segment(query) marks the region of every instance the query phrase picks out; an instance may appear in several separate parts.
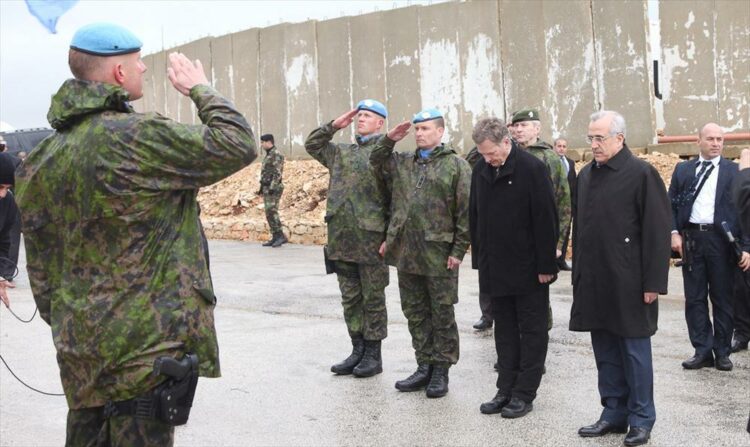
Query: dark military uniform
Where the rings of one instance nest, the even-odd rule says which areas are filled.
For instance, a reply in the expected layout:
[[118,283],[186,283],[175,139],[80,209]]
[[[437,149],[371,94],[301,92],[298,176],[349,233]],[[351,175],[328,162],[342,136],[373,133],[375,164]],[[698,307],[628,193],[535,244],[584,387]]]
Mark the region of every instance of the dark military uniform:
[[383,135],[373,150],[370,159],[377,172],[390,176],[392,213],[387,233],[386,263],[397,267],[402,308],[407,318],[418,365],[428,364],[445,368],[458,362],[459,354],[459,340],[453,305],[458,302],[458,271],[446,269],[448,257],[463,258],[470,242],[468,215],[471,169],[468,163],[457,155],[449,146],[440,145],[426,158],[420,158],[418,152],[408,153],[394,152],[394,141]]
[[369,162],[370,154],[378,135],[367,138],[358,137],[357,144],[331,144],[335,130],[330,122],[315,130],[309,135],[305,143],[306,151],[330,171],[326,218],[328,233],[327,257],[335,262],[347,328],[352,339],[381,340],[387,337],[387,317],[384,288],[389,284],[389,270],[378,253],[379,245],[384,241],[388,218],[387,191],[382,177],[376,176]]
[[284,187],[282,179],[284,163],[284,155],[274,146],[267,150],[262,164],[260,184],[264,200],[266,218],[270,228],[271,234],[276,235],[282,232],[282,225],[278,213],[280,199],[282,195]]
[[28,273],[34,297],[42,317],[51,327],[63,386],[70,411],[68,421],[68,444],[81,445],[96,432],[107,442],[137,445],[136,437],[155,445],[170,445],[174,428],[156,420],[122,416],[102,419],[102,408],[106,403],[129,400],[149,392],[165,378],[153,374],[154,359],[164,356],[179,358],[186,353],[198,354],[200,376],[219,377],[220,371],[213,312],[215,301],[201,230],[196,197],[200,187],[212,184],[247,166],[257,156],[252,130],[233,104],[207,85],[197,85],[189,92],[204,125],[183,125],[154,113],[136,114],[128,103],[129,93],[117,86],[91,81],[67,80],[53,97],[47,120],[57,132],[42,142],[28,157],[17,175],[17,199],[22,213]]

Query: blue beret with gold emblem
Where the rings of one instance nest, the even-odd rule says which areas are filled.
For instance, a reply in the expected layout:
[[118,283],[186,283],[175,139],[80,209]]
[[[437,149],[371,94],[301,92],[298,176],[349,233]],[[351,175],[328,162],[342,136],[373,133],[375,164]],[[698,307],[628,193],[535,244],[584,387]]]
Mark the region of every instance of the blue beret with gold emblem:
[[74,35],[70,47],[72,49],[85,53],[98,56],[112,56],[139,52],[143,44],[132,32],[121,26],[109,23],[94,23],[81,27]]
[[384,118],[387,118],[387,111],[385,106],[381,102],[371,99],[367,99],[360,101],[357,105],[357,111],[366,110],[376,113]]
[[412,123],[415,124],[436,119],[444,117],[438,109],[434,108],[428,108],[414,115]]

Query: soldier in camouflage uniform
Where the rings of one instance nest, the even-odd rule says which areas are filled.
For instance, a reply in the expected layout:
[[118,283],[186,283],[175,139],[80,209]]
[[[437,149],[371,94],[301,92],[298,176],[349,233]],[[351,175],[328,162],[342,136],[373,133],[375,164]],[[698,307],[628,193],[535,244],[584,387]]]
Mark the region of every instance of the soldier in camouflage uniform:
[[283,232],[278,210],[280,200],[284,187],[282,179],[284,163],[284,157],[275,146],[273,134],[265,134],[260,137],[261,142],[261,146],[266,152],[262,165],[259,194],[263,196],[266,217],[273,237],[268,241],[261,245],[265,246],[279,247],[288,241]]
[[386,263],[397,267],[402,310],[407,318],[418,365],[417,371],[408,378],[396,383],[396,388],[402,391],[416,391],[426,386],[427,397],[443,397],[448,391],[448,369],[459,359],[459,340],[453,305],[458,302],[458,268],[470,242],[468,215],[471,168],[449,145],[440,143],[445,129],[442,115],[436,109],[428,109],[416,115],[414,120],[417,149],[409,153],[394,152],[394,145],[407,134],[411,124],[406,120],[380,138],[369,159],[376,171],[388,175],[391,192],[391,215],[384,252]]
[[153,416],[135,417],[136,402],[153,402],[151,392],[167,378],[153,373],[154,360],[165,356],[179,359],[189,352],[198,355],[200,376],[220,377],[218,347],[213,314],[215,298],[202,239],[196,198],[199,188],[217,182],[251,163],[257,155],[251,127],[230,101],[211,88],[199,61],[191,62],[183,54],[170,54],[168,76],[175,88],[194,102],[203,125],[184,125],[154,113],[135,113],[128,101],[140,99],[145,67],[140,58],[141,42],[126,29],[110,24],[91,24],[78,30],[71,45],[68,62],[75,78],[65,81],[53,98],[47,119],[57,132],[42,142],[29,156],[17,175],[17,198],[22,213],[29,280],[41,316],[51,327],[63,387],[68,402],[67,445],[172,446],[174,427]]
[[[384,106],[377,101],[369,99],[360,102],[357,107],[311,132],[305,143],[306,151],[330,171],[326,218],[328,234],[327,259],[333,263],[341,291],[344,316],[353,347],[351,355],[341,362],[332,366],[330,371],[342,375],[353,374],[357,377],[368,377],[382,373],[381,342],[387,335],[387,315],[384,291],[389,282],[389,271],[378,251],[384,241],[388,218],[387,191],[381,176],[376,176],[369,162],[371,151],[380,134],[387,112]],[[356,144],[331,144],[335,132],[350,125],[356,116],[357,126]]]

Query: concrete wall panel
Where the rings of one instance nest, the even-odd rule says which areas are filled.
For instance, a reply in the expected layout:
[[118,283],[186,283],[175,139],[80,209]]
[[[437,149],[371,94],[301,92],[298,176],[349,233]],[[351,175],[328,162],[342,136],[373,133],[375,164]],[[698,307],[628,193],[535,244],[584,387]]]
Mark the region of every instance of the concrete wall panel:
[[715,70],[714,43],[714,2],[696,1],[687,1],[679,2],[679,8],[672,2],[660,2],[659,10],[661,22],[661,37],[663,64],[662,74],[665,129],[665,134],[691,134],[696,132],[702,123],[717,120],[717,86]]
[[498,7],[497,2],[480,1],[462,4],[459,10],[459,48],[461,68],[462,100],[462,117],[463,151],[467,152],[474,145],[471,139],[471,134],[474,124],[483,117],[493,116],[505,119],[505,100],[503,96],[502,67],[500,56],[500,36]]
[[[547,58],[545,44],[543,1],[539,0],[520,2],[512,0],[499,0],[500,16],[501,52],[506,108],[508,119],[513,112],[526,108],[538,108],[543,123],[550,123],[550,116],[547,111],[548,85],[546,62]],[[548,138],[548,133],[543,131],[542,138]]]
[[257,134],[270,133],[274,134],[277,147],[286,155],[290,154],[290,146],[288,122],[288,97],[286,84],[285,25],[279,25],[261,29],[259,33],[260,45],[259,49],[260,71],[259,81],[260,99],[260,123]]
[[259,107],[260,103],[259,80],[260,61],[259,56],[259,29],[252,29],[232,34],[232,68],[230,72],[232,77],[232,85],[235,104],[240,112],[244,114],[255,134],[256,138],[260,136],[260,124]]
[[[593,13],[597,46],[599,100],[603,109],[613,109],[619,112],[625,117],[627,124],[627,138],[630,145],[642,146],[651,142],[655,136],[655,115],[652,111],[654,98],[650,76],[651,62],[648,58],[648,22],[646,6],[644,2],[637,0],[614,2],[603,0],[594,0],[593,5]],[[583,139],[574,139],[574,145],[583,146]],[[583,137],[585,130],[584,126],[579,134]]]
[[431,8],[418,8],[420,47],[419,77],[420,81],[421,108],[436,107],[442,112],[445,118],[446,129],[443,140],[450,143],[460,151],[464,148],[462,129],[463,101],[460,57],[459,28],[458,18],[461,5],[457,3],[444,3]]
[[211,73],[213,80],[213,85],[216,90],[233,100],[235,99],[233,84],[232,35],[226,35],[210,40],[211,62]]
[[385,104],[389,112],[389,118],[386,122],[386,126],[391,126],[403,118],[392,118],[393,111],[388,103],[386,92],[386,74],[384,50],[383,25],[383,13],[372,13],[349,18],[349,42],[351,61],[351,107],[357,104],[360,100],[370,98],[375,99]]
[[156,112],[165,115],[166,113],[166,97],[167,99],[166,89],[174,89],[167,76],[167,54],[163,51],[155,54],[149,67],[149,69],[152,73],[154,94],[154,102],[153,107],[150,111]]
[[300,157],[305,155],[304,142],[309,132],[319,124],[318,107],[318,75],[316,47],[316,21],[309,21],[303,23],[287,25],[285,32],[286,40],[286,46],[285,50],[286,60],[285,78],[286,82],[288,103],[288,122],[291,156]]
[[[351,74],[351,60],[349,26],[349,18],[342,18],[317,23],[318,80],[320,119],[320,123],[324,123],[334,119],[353,107],[354,101],[352,97]],[[336,140],[350,141],[352,136],[352,125],[337,133]],[[314,129],[312,128],[305,130],[308,134]]]
[[742,131],[747,132],[750,127],[750,106],[748,102],[750,98],[750,1],[718,0],[715,2],[716,12],[715,32],[716,44],[716,71],[718,90],[718,123],[728,131]]
[[592,29],[591,8],[589,1],[567,1],[544,3],[544,35],[546,52],[547,82],[545,93],[545,113],[550,119],[542,122],[543,134],[546,141],[552,144],[557,137],[565,136],[572,147],[579,147],[584,145],[589,116],[597,107],[595,53]]
[[[413,7],[388,11],[382,13],[383,26],[388,30],[383,33],[387,84],[386,93],[391,127],[400,122],[412,118],[414,114],[423,108],[420,84],[420,65],[421,61],[419,51],[420,47],[418,27],[418,8]],[[399,146],[399,150],[410,150],[414,148],[414,139],[410,134]],[[439,106],[437,103],[429,106]]]

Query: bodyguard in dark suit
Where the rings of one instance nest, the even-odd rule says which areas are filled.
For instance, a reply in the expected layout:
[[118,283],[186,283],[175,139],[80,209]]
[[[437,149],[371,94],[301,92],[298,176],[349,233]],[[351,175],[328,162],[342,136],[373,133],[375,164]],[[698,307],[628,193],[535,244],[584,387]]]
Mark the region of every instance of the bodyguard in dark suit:
[[647,444],[656,416],[653,395],[653,370],[650,338],[657,330],[658,310],[657,295],[667,293],[668,276],[670,215],[666,189],[656,169],[633,155],[625,143],[625,122],[623,116],[611,111],[601,111],[592,115],[587,134],[595,160],[580,171],[577,188],[577,213],[575,217],[573,265],[573,301],[569,330],[590,332],[598,374],[598,386],[603,409],[598,422],[581,428],[578,433],[583,437],[595,437],[628,431],[624,441],[627,446]]
[[[744,234],[750,234],[750,149],[744,149],[741,154],[739,168],[739,173],[734,182],[734,186],[733,197],[738,210],[740,226]],[[749,415],[746,431],[750,433],[750,417]]]
[[[571,208],[572,212],[571,217],[571,223],[576,210],[576,187],[577,179],[575,166],[575,162],[566,155],[568,144],[564,138],[559,138],[554,141],[554,150],[561,158],[562,163],[567,175],[567,181],[569,185],[571,197]],[[564,238],[561,256],[558,258],[557,263],[560,270],[571,270],[566,260],[566,256],[569,240],[569,233],[565,233]]]
[[492,401],[480,405],[480,412],[487,414],[498,413],[507,418],[521,417],[531,411],[541,379],[548,345],[547,319],[549,300],[549,285],[557,271],[555,253],[558,238],[556,206],[552,184],[545,163],[512,143],[505,122],[496,118],[487,118],[477,122],[472,136],[482,157],[473,169],[469,213],[472,253],[472,267],[479,270],[480,293],[491,298],[493,316],[495,320],[495,341],[498,358],[497,392]]
[[[750,338],[750,287],[744,279],[748,277],[750,273],[738,271],[735,278],[734,335],[731,347],[733,353],[748,349]],[[750,149],[745,149],[741,153],[738,177],[734,180],[734,199],[739,215],[739,221],[743,234],[750,235]],[[747,430],[750,431],[750,423]]]
[[[730,359],[733,324],[733,290],[736,264],[731,247],[721,230],[721,223],[726,221],[734,235],[740,235],[738,216],[731,194],[731,186],[738,173],[738,165],[721,157],[723,146],[723,131],[717,124],[709,123],[702,128],[698,136],[700,152],[698,159],[681,162],[675,168],[669,190],[673,216],[671,247],[689,261],[682,267],[685,297],[685,312],[689,336],[695,351],[693,357],[683,362],[682,366],[687,369],[696,369],[715,365],[718,370],[729,371],[733,366]],[[744,252],[740,265],[745,270],[750,264],[750,245],[745,237]],[[711,297],[713,326],[710,321],[707,298]]]

